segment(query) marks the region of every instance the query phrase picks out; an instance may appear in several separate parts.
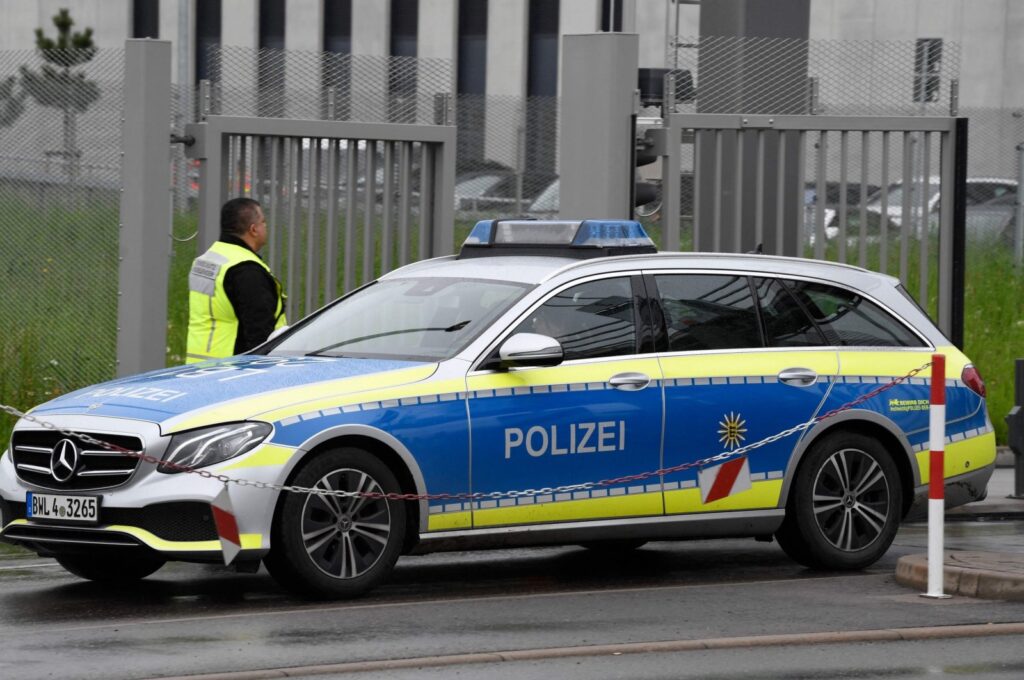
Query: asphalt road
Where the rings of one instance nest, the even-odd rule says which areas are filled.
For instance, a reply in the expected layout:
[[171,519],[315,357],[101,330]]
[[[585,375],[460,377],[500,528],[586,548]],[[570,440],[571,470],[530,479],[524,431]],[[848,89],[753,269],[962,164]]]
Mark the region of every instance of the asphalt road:
[[[574,547],[422,556],[402,559],[390,582],[362,600],[345,603],[308,603],[285,595],[266,574],[244,575],[193,565],[171,565],[133,587],[115,589],[77,580],[46,559],[0,560],[0,678],[144,678],[478,653],[620,644],[765,636],[1024,622],[1024,604],[970,599],[928,600],[894,582],[897,557],[924,550],[924,526],[905,526],[887,557],[868,571],[850,574],[809,572],[789,561],[775,544],[733,540],[654,544],[618,557],[601,557]],[[933,677],[968,667],[980,677],[1006,678],[1024,675],[1023,635],[912,642],[850,642],[835,645],[773,646],[719,650],[610,654],[434,667],[425,659],[422,668],[381,670],[360,677],[562,677],[764,677],[768,678],[859,677]],[[1024,522],[969,523],[948,526],[947,549],[1024,549]]]

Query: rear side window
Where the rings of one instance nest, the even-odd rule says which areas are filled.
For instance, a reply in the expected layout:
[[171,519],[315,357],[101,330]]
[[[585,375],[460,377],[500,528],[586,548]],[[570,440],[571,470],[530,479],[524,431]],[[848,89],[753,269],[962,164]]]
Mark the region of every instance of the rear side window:
[[762,346],[754,301],[746,276],[698,274],[669,274],[655,276],[660,302],[664,312],[668,335],[669,351],[690,351],[745,348],[758,348]]
[[562,345],[565,360],[629,355],[637,353],[635,307],[630,278],[613,278],[592,281],[561,291],[548,300],[515,329],[515,333],[536,333],[552,337]]
[[829,345],[923,347],[923,342],[903,324],[887,312],[857,293],[829,285],[799,281],[788,281],[791,291],[811,316],[815,324],[823,333]]
[[805,311],[780,280],[771,278],[754,279],[755,287],[765,329],[766,340],[769,347],[798,347],[830,345]]

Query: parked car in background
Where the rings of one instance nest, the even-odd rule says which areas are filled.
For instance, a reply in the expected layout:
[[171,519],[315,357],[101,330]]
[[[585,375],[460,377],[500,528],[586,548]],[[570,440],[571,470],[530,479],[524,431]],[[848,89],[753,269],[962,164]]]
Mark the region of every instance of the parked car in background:
[[1005,244],[1013,244],[1015,220],[1017,210],[1018,194],[1014,192],[1004,194],[986,202],[968,206],[966,212],[966,231],[968,236],[977,240],[996,241]]
[[[839,231],[839,211],[842,207],[843,185],[839,182],[830,181],[824,183],[824,195],[819,199],[817,182],[809,182],[805,184],[804,199],[804,225],[806,234],[814,234],[819,203],[823,204],[823,221],[828,239],[834,237]],[[862,200],[870,201],[880,188],[876,185],[848,182],[845,186],[847,224],[849,228],[851,216],[859,212]]]
[[[967,179],[966,200],[968,208],[994,200],[1008,194],[1016,195],[1018,186],[1017,180],[1004,178],[978,177]],[[918,182],[907,187],[901,182],[889,184],[886,197],[886,211],[890,224],[899,226],[902,222],[904,201],[909,199],[911,210],[916,214],[920,214],[920,210],[926,200],[920,195],[922,183]],[[941,197],[940,193],[940,177],[933,176],[928,179],[928,193],[927,202],[929,219],[938,212]],[[882,204],[883,196],[881,190],[868,202],[867,210],[879,214],[883,213]]]

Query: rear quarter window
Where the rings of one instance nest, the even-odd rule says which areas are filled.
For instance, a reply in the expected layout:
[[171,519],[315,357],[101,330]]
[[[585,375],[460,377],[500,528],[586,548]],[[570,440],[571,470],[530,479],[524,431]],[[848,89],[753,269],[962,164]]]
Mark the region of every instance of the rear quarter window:
[[904,323],[885,310],[856,292],[829,285],[802,281],[789,281],[788,286],[823,334],[829,344],[847,346],[920,347],[925,345]]

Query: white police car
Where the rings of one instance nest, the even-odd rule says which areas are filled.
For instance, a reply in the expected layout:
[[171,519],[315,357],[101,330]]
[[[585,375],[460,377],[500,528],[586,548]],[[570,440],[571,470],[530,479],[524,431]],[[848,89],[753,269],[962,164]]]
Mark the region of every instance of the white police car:
[[[225,482],[180,470],[182,466],[244,482],[227,484],[238,527],[238,567],[265,565],[284,586],[321,597],[358,596],[385,578],[401,553],[465,548],[566,543],[625,550],[651,540],[703,537],[776,537],[786,552],[805,566],[855,569],[871,564],[887,550],[902,518],[922,514],[928,482],[928,373],[882,388],[922,367],[936,350],[947,355],[947,506],[983,498],[996,456],[982,380],[967,359],[940,333],[894,279],[850,266],[759,255],[657,253],[637,222],[588,222],[484,221],[477,225],[459,254],[405,266],[325,307],[249,355],[162,370],[82,389],[38,406],[31,415],[74,434],[59,433],[22,418],[0,463],[1,538],[55,558],[71,572],[96,580],[142,578],[169,560],[219,562],[223,551],[211,508]],[[78,434],[146,454],[142,462],[81,438]],[[353,493],[349,496],[282,490],[282,486]],[[764,440],[802,423],[809,425],[780,438]]]

